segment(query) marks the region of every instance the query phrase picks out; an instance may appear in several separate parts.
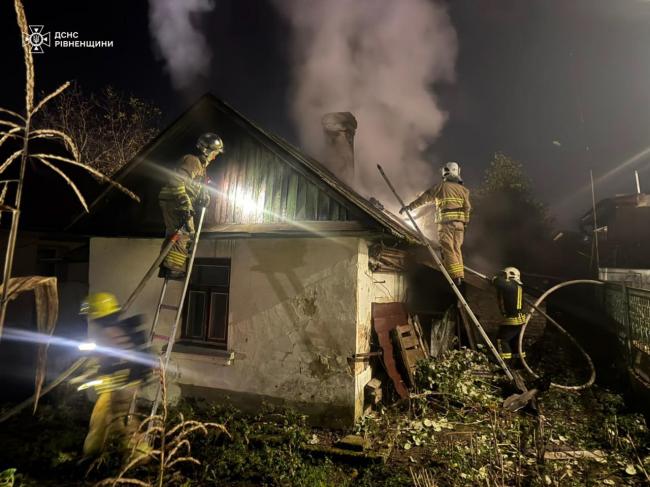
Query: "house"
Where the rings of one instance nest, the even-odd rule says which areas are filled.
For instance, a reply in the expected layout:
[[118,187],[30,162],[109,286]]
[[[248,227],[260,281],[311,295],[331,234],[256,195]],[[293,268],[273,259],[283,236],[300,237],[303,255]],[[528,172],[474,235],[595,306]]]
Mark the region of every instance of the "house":
[[[650,244],[650,195],[643,193],[617,196],[599,201],[595,208],[595,214],[597,227],[594,234],[594,212],[589,210],[581,217],[580,222],[581,231],[592,241],[595,233],[598,240],[598,252],[599,276],[601,280],[625,283],[637,288],[650,289],[650,260],[647,249]],[[597,252],[595,246],[591,252]]]
[[[207,94],[169,126],[114,178],[140,196],[140,205],[109,187],[91,203],[91,214],[77,217],[66,231],[89,236],[89,292],[109,291],[114,293],[124,303],[159,253],[164,228],[156,197],[169,171],[183,154],[193,150],[198,135],[208,131],[220,134],[227,150],[207,170],[214,189],[202,232],[179,335],[172,354],[172,366],[168,373],[171,393],[217,399],[227,397],[237,405],[250,407],[265,401],[296,405],[318,423],[349,424],[363,413],[364,388],[373,373],[367,362],[354,361],[354,356],[370,351],[372,302],[403,301],[404,274],[394,271],[372,271],[369,266],[369,247],[379,242],[386,246],[403,246],[417,239],[413,233],[388,213],[367,201],[322,166],[285,141],[265,131],[217,98]],[[153,277],[128,312],[142,313],[151,324],[163,281]],[[156,334],[170,334],[173,312],[162,313]]]

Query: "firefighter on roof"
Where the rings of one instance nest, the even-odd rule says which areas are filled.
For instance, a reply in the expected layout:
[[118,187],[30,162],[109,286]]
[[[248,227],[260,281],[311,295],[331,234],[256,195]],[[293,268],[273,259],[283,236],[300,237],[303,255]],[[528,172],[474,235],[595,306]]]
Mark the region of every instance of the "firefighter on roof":
[[88,350],[95,350],[95,357],[86,373],[71,382],[81,383],[77,390],[94,388],[97,398],[90,419],[88,432],[83,445],[84,458],[95,457],[103,452],[109,438],[115,436],[127,447],[133,433],[137,428],[137,422],[128,418],[130,406],[139,385],[150,373],[155,361],[154,357],[146,353],[146,334],[142,327],[143,319],[140,315],[124,319],[120,315],[121,309],[115,296],[109,293],[95,293],[88,296],[81,308],[81,313],[87,315],[89,319],[88,334],[90,342],[85,345],[94,345]]
[[470,192],[463,184],[460,174],[460,166],[455,162],[447,162],[442,169],[442,182],[426,191],[411,203],[401,209],[400,213],[413,210],[426,204],[434,203],[436,207],[436,213],[435,220],[437,224],[439,240],[444,266],[450,276],[458,286],[462,286],[462,281],[464,277],[464,268],[462,252],[462,246],[464,238],[465,227],[469,223],[471,207],[470,200]]
[[519,336],[526,317],[523,311],[523,288],[519,270],[514,267],[506,267],[499,276],[495,276],[492,281],[497,290],[497,296],[500,310],[502,314],[503,318],[498,331],[498,347],[500,355],[508,365],[517,368],[520,362],[519,359],[521,356],[525,357],[525,352],[519,355],[518,344]]
[[190,240],[194,233],[194,215],[199,207],[206,207],[209,203],[209,194],[206,188],[206,170],[208,166],[218,155],[224,151],[224,146],[220,137],[212,133],[205,133],[199,138],[197,143],[198,155],[185,155],[167,183],[158,194],[166,231],[166,238],[171,238],[182,227],[181,231],[161,265],[159,277],[180,278],[185,277]]

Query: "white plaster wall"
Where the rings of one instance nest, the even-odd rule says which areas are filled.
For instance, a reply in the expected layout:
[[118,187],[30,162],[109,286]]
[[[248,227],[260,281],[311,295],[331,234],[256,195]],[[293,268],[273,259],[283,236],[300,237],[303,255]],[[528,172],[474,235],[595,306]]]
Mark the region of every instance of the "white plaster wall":
[[[162,239],[99,238],[90,239],[88,279],[90,293],[101,292],[110,292],[116,295],[119,302],[124,303],[136,287],[156,258],[159,255]],[[154,276],[142,291],[138,298],[128,311],[128,315],[141,313],[145,315],[148,323],[152,321],[161,288],[162,280]]]
[[[372,330],[372,303],[400,302],[404,300],[405,283],[403,275],[398,273],[386,273],[370,272],[368,265],[368,242],[360,238],[359,243],[357,275],[358,282],[357,293],[357,322],[356,353],[369,353]],[[372,371],[368,361],[356,363],[354,368],[355,376],[355,418],[359,418],[363,414],[364,398],[364,387],[372,377]]]
[[[357,316],[356,349],[357,354],[370,352],[371,327],[372,325],[371,316],[371,311],[373,291],[373,281],[372,274],[368,266],[368,242],[360,238],[358,245],[358,255],[357,278],[358,282],[357,291]],[[353,369],[355,376],[355,420],[363,414],[364,398],[364,387],[372,377],[372,371],[368,361],[355,362]]]
[[[359,318],[357,284],[361,268],[367,270],[367,252],[360,258],[359,249],[365,247],[358,238],[285,238],[279,239],[202,240],[196,256],[205,257],[231,257],[231,273],[228,348],[236,353],[232,365],[224,366],[221,361],[173,353],[174,368],[168,377],[182,384],[264,395],[282,399],[322,404],[354,411],[355,395],[355,381],[346,359],[356,351],[356,323]],[[157,255],[160,247],[160,240],[136,239],[97,239],[91,239],[89,279],[91,293],[104,290],[114,292],[122,302],[128,297]],[[151,321],[160,290],[161,280],[153,278],[129,311],[144,313]],[[157,333],[168,334],[174,313],[168,311],[162,318]],[[170,289],[170,302],[178,297],[179,289]],[[369,311],[364,311],[364,320],[369,321]]]

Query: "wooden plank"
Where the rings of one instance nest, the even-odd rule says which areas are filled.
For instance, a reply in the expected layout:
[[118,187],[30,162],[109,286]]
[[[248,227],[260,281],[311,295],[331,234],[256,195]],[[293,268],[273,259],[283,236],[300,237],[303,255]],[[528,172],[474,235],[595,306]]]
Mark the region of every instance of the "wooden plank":
[[302,176],[298,176],[298,181],[297,206],[296,215],[295,219],[303,222],[306,218],[306,211],[307,189],[308,183],[306,179]]
[[265,160],[265,190],[264,215],[263,222],[268,223],[274,221],[273,210],[273,200],[275,180],[274,175],[274,167],[275,165],[273,159]]
[[409,333],[413,333],[413,329],[411,325],[407,323],[408,324],[401,324],[396,327],[397,331],[402,334]]
[[255,161],[253,165],[252,190],[251,198],[256,202],[256,209],[254,213],[250,215],[249,223],[262,223],[263,221],[264,210],[263,204],[258,207],[257,203],[260,199],[261,195],[263,194],[265,181],[264,182],[263,167],[260,158],[259,149],[256,153]]
[[396,337],[399,344],[400,351],[405,368],[407,372],[410,384],[414,387],[415,385],[415,372],[417,360],[418,361],[427,357],[426,356],[419,343],[418,337],[415,330],[411,324],[401,325],[396,327],[395,332]]
[[405,351],[409,365],[412,370],[415,369],[417,362],[425,358],[422,350],[418,347],[419,348],[410,349]]
[[221,193],[220,196],[220,207],[218,215],[217,223],[225,223],[229,222],[229,206],[230,202],[229,195],[230,187],[231,183],[230,178],[231,170],[233,163],[231,158],[228,158],[222,170],[222,181],[218,189]]
[[330,202],[329,215],[329,220],[335,221],[339,220],[339,211],[340,205],[335,200],[331,200]]
[[278,222],[283,220],[281,218],[282,212],[282,190],[284,174],[285,169],[283,164],[277,163],[276,162],[274,170],[274,182],[273,205],[274,221]]
[[407,318],[406,312],[402,303],[372,303],[372,316],[373,326],[378,337],[380,346],[383,352],[382,359],[388,374],[399,396],[404,399],[409,398],[409,393],[404,381],[397,369],[394,357],[394,351],[390,335],[391,331],[395,329],[398,323],[404,322]]
[[326,193],[320,190],[319,189],[318,197],[317,220],[329,220],[329,211],[330,199]]
[[289,181],[286,208],[287,206],[286,217],[292,220],[296,220],[297,212],[298,186],[298,175],[292,171],[289,177]]
[[409,349],[420,346],[420,345],[419,341],[417,337],[412,335],[410,336],[402,336],[401,339],[402,346],[407,349]]
[[287,202],[289,190],[289,184],[290,178],[292,171],[289,167],[285,166],[282,171],[280,211],[278,213],[279,216],[281,216],[280,220],[287,218]]
[[315,185],[308,181],[306,198],[305,215],[304,220],[310,220],[315,221],[317,220],[318,196],[319,191]]

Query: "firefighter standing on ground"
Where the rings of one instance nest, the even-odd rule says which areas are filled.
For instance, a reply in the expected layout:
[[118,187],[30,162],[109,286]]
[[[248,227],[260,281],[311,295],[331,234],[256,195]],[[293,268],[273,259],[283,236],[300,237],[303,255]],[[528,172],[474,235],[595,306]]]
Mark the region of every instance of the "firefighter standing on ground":
[[197,142],[198,156],[189,154],[184,156],[179,165],[159,194],[159,199],[166,230],[166,238],[171,238],[182,227],[173,245],[161,265],[159,277],[180,278],[184,277],[186,270],[186,263],[189,252],[189,243],[194,233],[194,224],[193,217],[198,207],[206,207],[209,202],[209,195],[205,186],[206,180],[206,170],[208,166],[218,155],[224,151],[224,146],[220,137],[212,133],[206,133],[201,136]]
[[[74,382],[84,382],[78,389],[94,388],[98,396],[90,418],[89,429],[83,445],[84,458],[95,457],[103,452],[110,437],[118,437],[125,450],[133,433],[137,428],[137,421],[128,418],[130,405],[139,385],[150,372],[155,359],[143,350],[146,340],[146,334],[142,327],[143,317],[138,315],[124,319],[120,315],[121,309],[115,296],[109,293],[96,293],[88,296],[81,308],[81,312],[89,317],[88,335],[91,343],[100,348],[100,353],[94,363],[84,375]],[[139,360],[134,361],[136,349],[139,353]],[[138,449],[144,447],[139,444]]]
[[498,349],[501,357],[503,358],[507,365],[516,368],[520,368],[520,357],[525,357],[525,352],[519,353],[518,346],[519,336],[522,330],[522,326],[525,322],[525,315],[523,312],[523,287],[520,275],[520,271],[514,267],[506,267],[499,276],[495,276],[492,281],[497,290],[497,296],[500,310],[502,314],[503,318],[498,330]]
[[420,196],[408,205],[402,208],[399,212],[411,211],[426,204],[434,203],[436,207],[436,213],[435,220],[437,224],[439,239],[444,266],[450,276],[458,286],[462,286],[462,282],[464,278],[464,268],[462,252],[462,246],[464,238],[465,227],[469,223],[471,207],[470,200],[470,191],[463,184],[460,174],[460,166],[455,162],[447,162],[442,169],[442,182],[426,191]]

